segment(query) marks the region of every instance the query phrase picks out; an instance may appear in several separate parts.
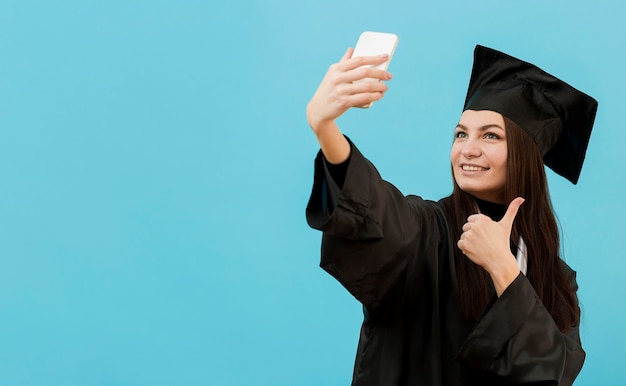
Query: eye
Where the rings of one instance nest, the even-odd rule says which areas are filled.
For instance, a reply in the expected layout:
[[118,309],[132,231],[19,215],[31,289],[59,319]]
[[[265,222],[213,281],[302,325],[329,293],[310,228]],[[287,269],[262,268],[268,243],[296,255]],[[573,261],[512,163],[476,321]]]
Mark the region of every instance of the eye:
[[500,136],[494,133],[489,132],[485,134],[485,138],[489,139],[493,139],[495,140],[500,139]]
[[464,132],[462,131],[459,131],[455,132],[455,138],[466,138],[467,136],[468,135]]

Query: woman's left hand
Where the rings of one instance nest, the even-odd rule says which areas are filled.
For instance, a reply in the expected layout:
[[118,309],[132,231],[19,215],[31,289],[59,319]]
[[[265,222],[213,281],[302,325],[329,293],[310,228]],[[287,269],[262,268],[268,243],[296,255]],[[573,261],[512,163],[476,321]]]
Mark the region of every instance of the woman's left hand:
[[498,223],[481,214],[476,214],[469,216],[467,221],[462,228],[463,232],[456,246],[471,260],[489,273],[494,283],[498,297],[519,274],[519,268],[515,259],[510,250],[510,237],[513,222],[524,199],[519,197],[511,202],[503,218]]

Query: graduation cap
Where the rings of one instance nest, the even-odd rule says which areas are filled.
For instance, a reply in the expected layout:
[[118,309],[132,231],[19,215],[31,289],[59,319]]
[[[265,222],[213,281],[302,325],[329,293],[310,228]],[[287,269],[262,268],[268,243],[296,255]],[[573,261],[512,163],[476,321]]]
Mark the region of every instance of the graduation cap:
[[525,62],[493,49],[477,45],[474,54],[474,62],[464,110],[488,110],[497,112],[512,120],[534,139],[542,152],[544,164],[573,183],[577,183],[582,167],[597,108],[597,101],[532,64]]

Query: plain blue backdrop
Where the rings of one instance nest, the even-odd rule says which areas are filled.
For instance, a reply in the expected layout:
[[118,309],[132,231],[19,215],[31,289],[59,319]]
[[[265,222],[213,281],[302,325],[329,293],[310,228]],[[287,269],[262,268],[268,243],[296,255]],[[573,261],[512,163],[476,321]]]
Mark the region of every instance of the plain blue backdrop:
[[389,71],[395,74],[386,97],[370,109],[349,111],[338,122],[385,177],[403,191],[436,200],[452,191],[448,154],[454,126],[461,112],[476,43],[489,46],[535,63],[599,100],[598,116],[579,183],[576,187],[549,171],[552,199],[563,230],[563,257],[578,273],[583,314],[581,334],[588,357],[576,385],[626,385],[626,256],[622,242],[626,207],[624,104],[626,97],[626,27],[622,2],[560,1],[279,1],[155,0],[133,1],[43,1],[1,0],[0,15],[0,385],[293,385],[349,385],[361,318],[360,305],[318,266],[320,234],[306,226],[304,211],[310,189],[317,145],[305,119],[305,107],[325,72],[365,30],[395,32],[401,39]]

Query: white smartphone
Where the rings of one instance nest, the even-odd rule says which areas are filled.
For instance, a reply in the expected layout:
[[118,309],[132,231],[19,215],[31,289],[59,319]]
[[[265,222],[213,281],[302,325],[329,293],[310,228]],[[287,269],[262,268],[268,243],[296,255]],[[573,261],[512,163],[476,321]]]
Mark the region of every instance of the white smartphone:
[[[365,56],[375,56],[383,54],[387,54],[389,56],[388,60],[373,67],[384,70],[387,70],[398,43],[398,36],[391,33],[383,33],[379,32],[365,31],[360,36],[354,49],[352,57]],[[371,78],[365,78],[359,81],[379,81],[379,80]],[[373,102],[366,105],[358,107],[367,108],[371,106]]]

